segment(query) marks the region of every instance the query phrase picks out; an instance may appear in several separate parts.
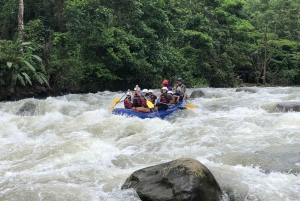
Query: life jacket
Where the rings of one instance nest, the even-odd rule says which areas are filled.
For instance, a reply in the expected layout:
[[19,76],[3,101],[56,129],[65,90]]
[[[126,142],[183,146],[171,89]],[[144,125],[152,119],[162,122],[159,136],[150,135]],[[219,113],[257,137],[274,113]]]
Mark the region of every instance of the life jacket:
[[156,98],[157,100],[157,96],[153,94],[151,94],[150,96],[150,100],[154,105],[155,103]]
[[182,94],[183,93],[182,88],[186,85],[181,84],[181,85],[176,84],[175,87],[176,93],[178,93]]
[[180,96],[179,101],[181,102],[183,99],[183,95],[184,91],[183,93],[182,88],[186,85],[180,84],[182,85],[177,85],[176,83],[175,88],[175,95],[179,95]]
[[141,97],[137,96],[134,96],[133,101],[133,107],[142,107],[143,104],[142,101]]
[[131,99],[125,98],[124,101],[124,108],[129,109],[131,109],[133,105],[130,100]]
[[167,104],[171,101],[168,99],[166,92],[165,94],[161,94],[160,98],[160,102],[164,103],[168,103]]
[[148,108],[147,101],[145,97],[141,97],[142,102],[142,106],[146,108]]

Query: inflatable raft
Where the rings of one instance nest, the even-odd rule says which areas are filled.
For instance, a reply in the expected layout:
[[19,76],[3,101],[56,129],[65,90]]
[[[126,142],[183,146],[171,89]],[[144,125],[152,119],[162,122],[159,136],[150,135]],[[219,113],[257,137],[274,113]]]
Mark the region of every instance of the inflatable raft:
[[163,119],[170,115],[176,111],[180,109],[186,109],[186,108],[183,103],[179,103],[178,105],[174,105],[170,106],[167,110],[160,110],[156,112],[147,113],[143,112],[137,112],[133,110],[129,109],[121,108],[115,108],[112,112],[112,114],[118,115],[122,115],[132,117],[138,117],[142,119],[149,118],[159,118]]

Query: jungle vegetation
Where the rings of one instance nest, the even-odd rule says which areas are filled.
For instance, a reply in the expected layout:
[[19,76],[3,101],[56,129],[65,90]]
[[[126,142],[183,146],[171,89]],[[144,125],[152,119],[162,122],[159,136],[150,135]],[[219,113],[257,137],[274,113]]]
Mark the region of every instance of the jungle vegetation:
[[300,85],[300,0],[38,0],[0,0],[0,83],[4,86],[11,86],[33,84],[39,84],[63,90],[86,91],[93,87],[102,90],[123,90],[139,84],[146,88],[160,87],[162,79],[169,79],[173,85],[178,76],[182,77],[187,87],[237,87],[241,82],[267,86],[275,86]]

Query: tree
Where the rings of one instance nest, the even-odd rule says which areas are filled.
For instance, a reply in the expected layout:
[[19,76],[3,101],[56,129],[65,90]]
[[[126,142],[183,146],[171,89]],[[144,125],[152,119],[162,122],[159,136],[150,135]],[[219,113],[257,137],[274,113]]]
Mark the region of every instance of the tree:
[[[276,71],[277,78],[281,76],[291,80],[297,73],[296,66],[292,64],[292,55],[295,54],[297,46],[296,41],[292,41],[297,37],[294,33],[295,27],[299,27],[299,22],[287,23],[295,18],[294,14],[296,14],[300,17],[299,7],[300,6],[290,1],[286,1],[278,0],[274,1],[264,0],[259,1],[248,1],[245,7],[245,11],[249,13],[251,22],[257,29],[249,33],[249,35],[252,39],[253,44],[251,50],[251,54],[255,64],[258,68],[258,70],[262,70],[262,81],[265,86],[268,79],[274,83],[274,74]],[[286,63],[288,67],[287,69],[283,70],[286,65],[280,65]],[[283,73],[283,72],[289,71],[291,73]],[[282,79],[277,79],[278,83]],[[289,75],[288,78],[284,75]],[[282,74],[279,74],[280,71]]]

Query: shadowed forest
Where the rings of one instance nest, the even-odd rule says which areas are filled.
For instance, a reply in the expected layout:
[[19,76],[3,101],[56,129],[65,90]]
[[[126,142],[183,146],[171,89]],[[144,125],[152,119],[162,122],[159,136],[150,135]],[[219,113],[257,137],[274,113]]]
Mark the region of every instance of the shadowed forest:
[[287,86],[300,85],[300,0],[38,0],[0,0],[0,82],[3,87],[12,87],[26,85],[41,85],[63,91],[122,90],[133,87],[137,83],[146,88],[153,88],[161,86],[161,80],[168,79],[173,85],[178,76],[182,77],[187,87],[235,87],[243,83],[266,86]]

